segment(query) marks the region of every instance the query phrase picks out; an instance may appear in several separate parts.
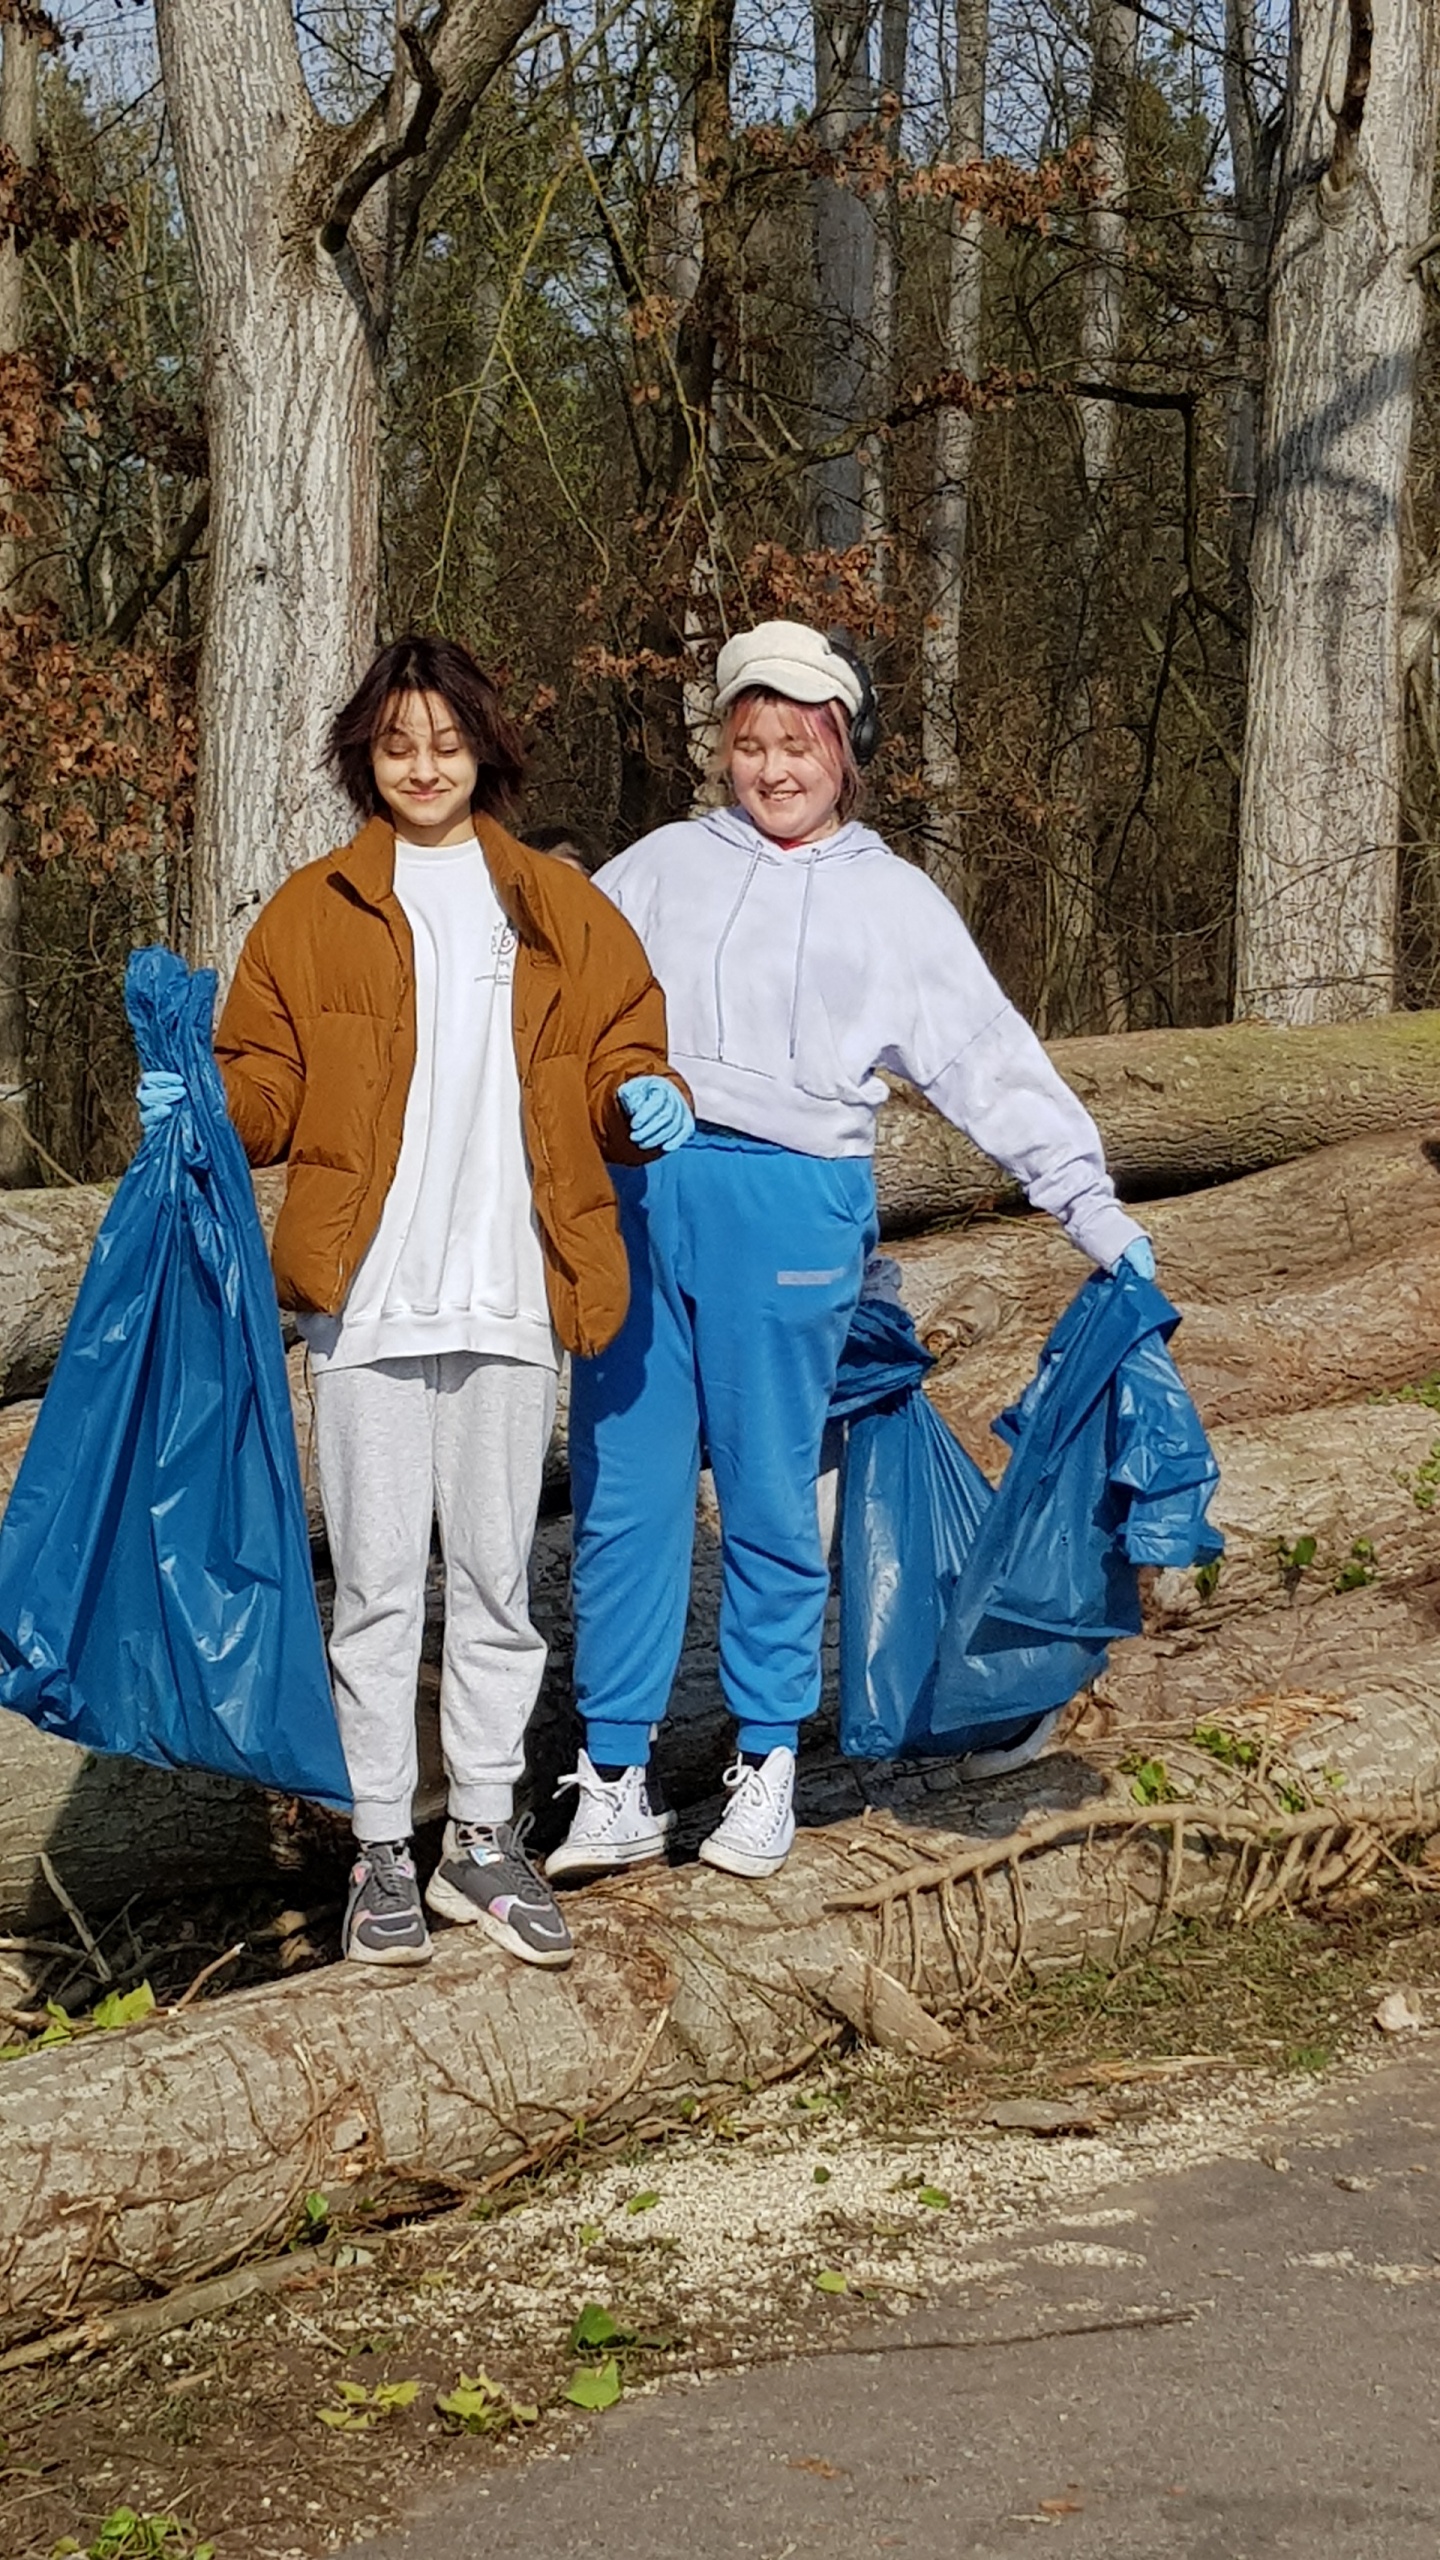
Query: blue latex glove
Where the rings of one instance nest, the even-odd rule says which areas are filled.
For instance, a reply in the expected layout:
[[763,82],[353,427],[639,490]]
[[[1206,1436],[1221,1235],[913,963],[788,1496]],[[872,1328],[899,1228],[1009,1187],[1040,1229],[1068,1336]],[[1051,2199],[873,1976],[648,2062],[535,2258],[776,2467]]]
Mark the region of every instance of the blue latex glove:
[[185,1098],[187,1089],[183,1077],[168,1071],[147,1071],[141,1076],[137,1089],[137,1098],[142,1132],[148,1134],[163,1122]]
[[1156,1278],[1156,1261],[1153,1246],[1148,1237],[1140,1236],[1128,1247],[1116,1267],[1129,1269],[1145,1280],[1152,1281]]
[[631,1078],[618,1088],[618,1097],[629,1118],[633,1140],[638,1147],[669,1154],[687,1141],[694,1129],[694,1116],[680,1091],[664,1077],[649,1075]]

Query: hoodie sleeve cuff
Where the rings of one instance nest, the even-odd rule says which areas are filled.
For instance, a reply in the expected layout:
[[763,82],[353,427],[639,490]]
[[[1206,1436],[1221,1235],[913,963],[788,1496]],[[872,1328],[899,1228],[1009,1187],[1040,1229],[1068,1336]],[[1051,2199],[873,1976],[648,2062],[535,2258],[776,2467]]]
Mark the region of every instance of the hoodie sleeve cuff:
[[1078,1205],[1064,1221],[1065,1232],[1075,1246],[1103,1268],[1112,1270],[1132,1244],[1147,1232],[1117,1202],[1112,1200]]

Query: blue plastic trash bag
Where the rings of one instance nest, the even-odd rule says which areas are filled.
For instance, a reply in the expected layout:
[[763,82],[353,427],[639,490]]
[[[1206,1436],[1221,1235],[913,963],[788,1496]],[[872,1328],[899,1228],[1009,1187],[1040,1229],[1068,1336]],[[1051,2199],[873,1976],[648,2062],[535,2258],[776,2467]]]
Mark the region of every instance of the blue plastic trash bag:
[[199,1767],[348,1808],[349,1790],[326,1671],[274,1291],[248,1170],[211,1052],[214,972],[190,973],[173,953],[154,947],[131,957],[125,997],[142,1065],[182,1075],[189,1097],[143,1140],[103,1224],[0,1531],[0,1704],[86,1747],[171,1767]]
[[841,1748],[852,1757],[875,1759],[1004,1747],[1039,1715],[1064,1704],[1103,1669],[1110,1640],[1139,1631],[1138,1565],[1203,1563],[1221,1553],[1223,1541],[1204,1516],[1219,1475],[1198,1417],[1164,1345],[1180,1318],[1154,1284],[1127,1269],[1090,1279],[1054,1328],[1025,1396],[993,1426],[1013,1450],[1001,1486],[994,1490],[919,1390],[929,1360],[902,1308],[862,1301],[843,1358],[831,1414],[849,1421],[841,1499]]

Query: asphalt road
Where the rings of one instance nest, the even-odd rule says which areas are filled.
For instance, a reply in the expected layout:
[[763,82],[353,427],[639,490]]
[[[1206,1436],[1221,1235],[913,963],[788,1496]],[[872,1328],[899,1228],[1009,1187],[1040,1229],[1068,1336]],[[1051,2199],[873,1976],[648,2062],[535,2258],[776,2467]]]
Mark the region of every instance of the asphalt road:
[[538,2460],[448,2498],[403,2533],[363,2546],[365,2560],[486,2560],[575,2552],[591,2560],[932,2560],[953,2553],[970,2560],[1159,2560],[1436,2560],[1440,2552],[1440,2058],[1429,2038],[1356,2089],[1314,2101],[1253,2157],[1117,2188],[1078,2215],[985,2243],[983,2258],[1009,2264],[955,2303],[855,2331],[856,2349],[622,2402],[571,2456]]

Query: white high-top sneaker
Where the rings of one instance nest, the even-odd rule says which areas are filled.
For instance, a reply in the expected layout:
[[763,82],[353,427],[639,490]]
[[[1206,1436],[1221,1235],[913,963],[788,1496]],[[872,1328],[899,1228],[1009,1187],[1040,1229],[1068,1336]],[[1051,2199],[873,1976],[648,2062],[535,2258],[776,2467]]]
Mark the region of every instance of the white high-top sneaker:
[[738,1759],[723,1777],[732,1799],[720,1826],[700,1845],[699,1858],[716,1867],[747,1878],[762,1879],[777,1873],[787,1857],[796,1833],[792,1805],[796,1760],[788,1746],[774,1748],[757,1769]]
[[545,1874],[549,1880],[579,1881],[662,1858],[675,1815],[651,1808],[644,1767],[630,1766],[613,1782],[601,1778],[583,1748],[575,1771],[560,1779],[556,1795],[569,1787],[577,1790],[576,1808],[568,1836],[545,1860]]

